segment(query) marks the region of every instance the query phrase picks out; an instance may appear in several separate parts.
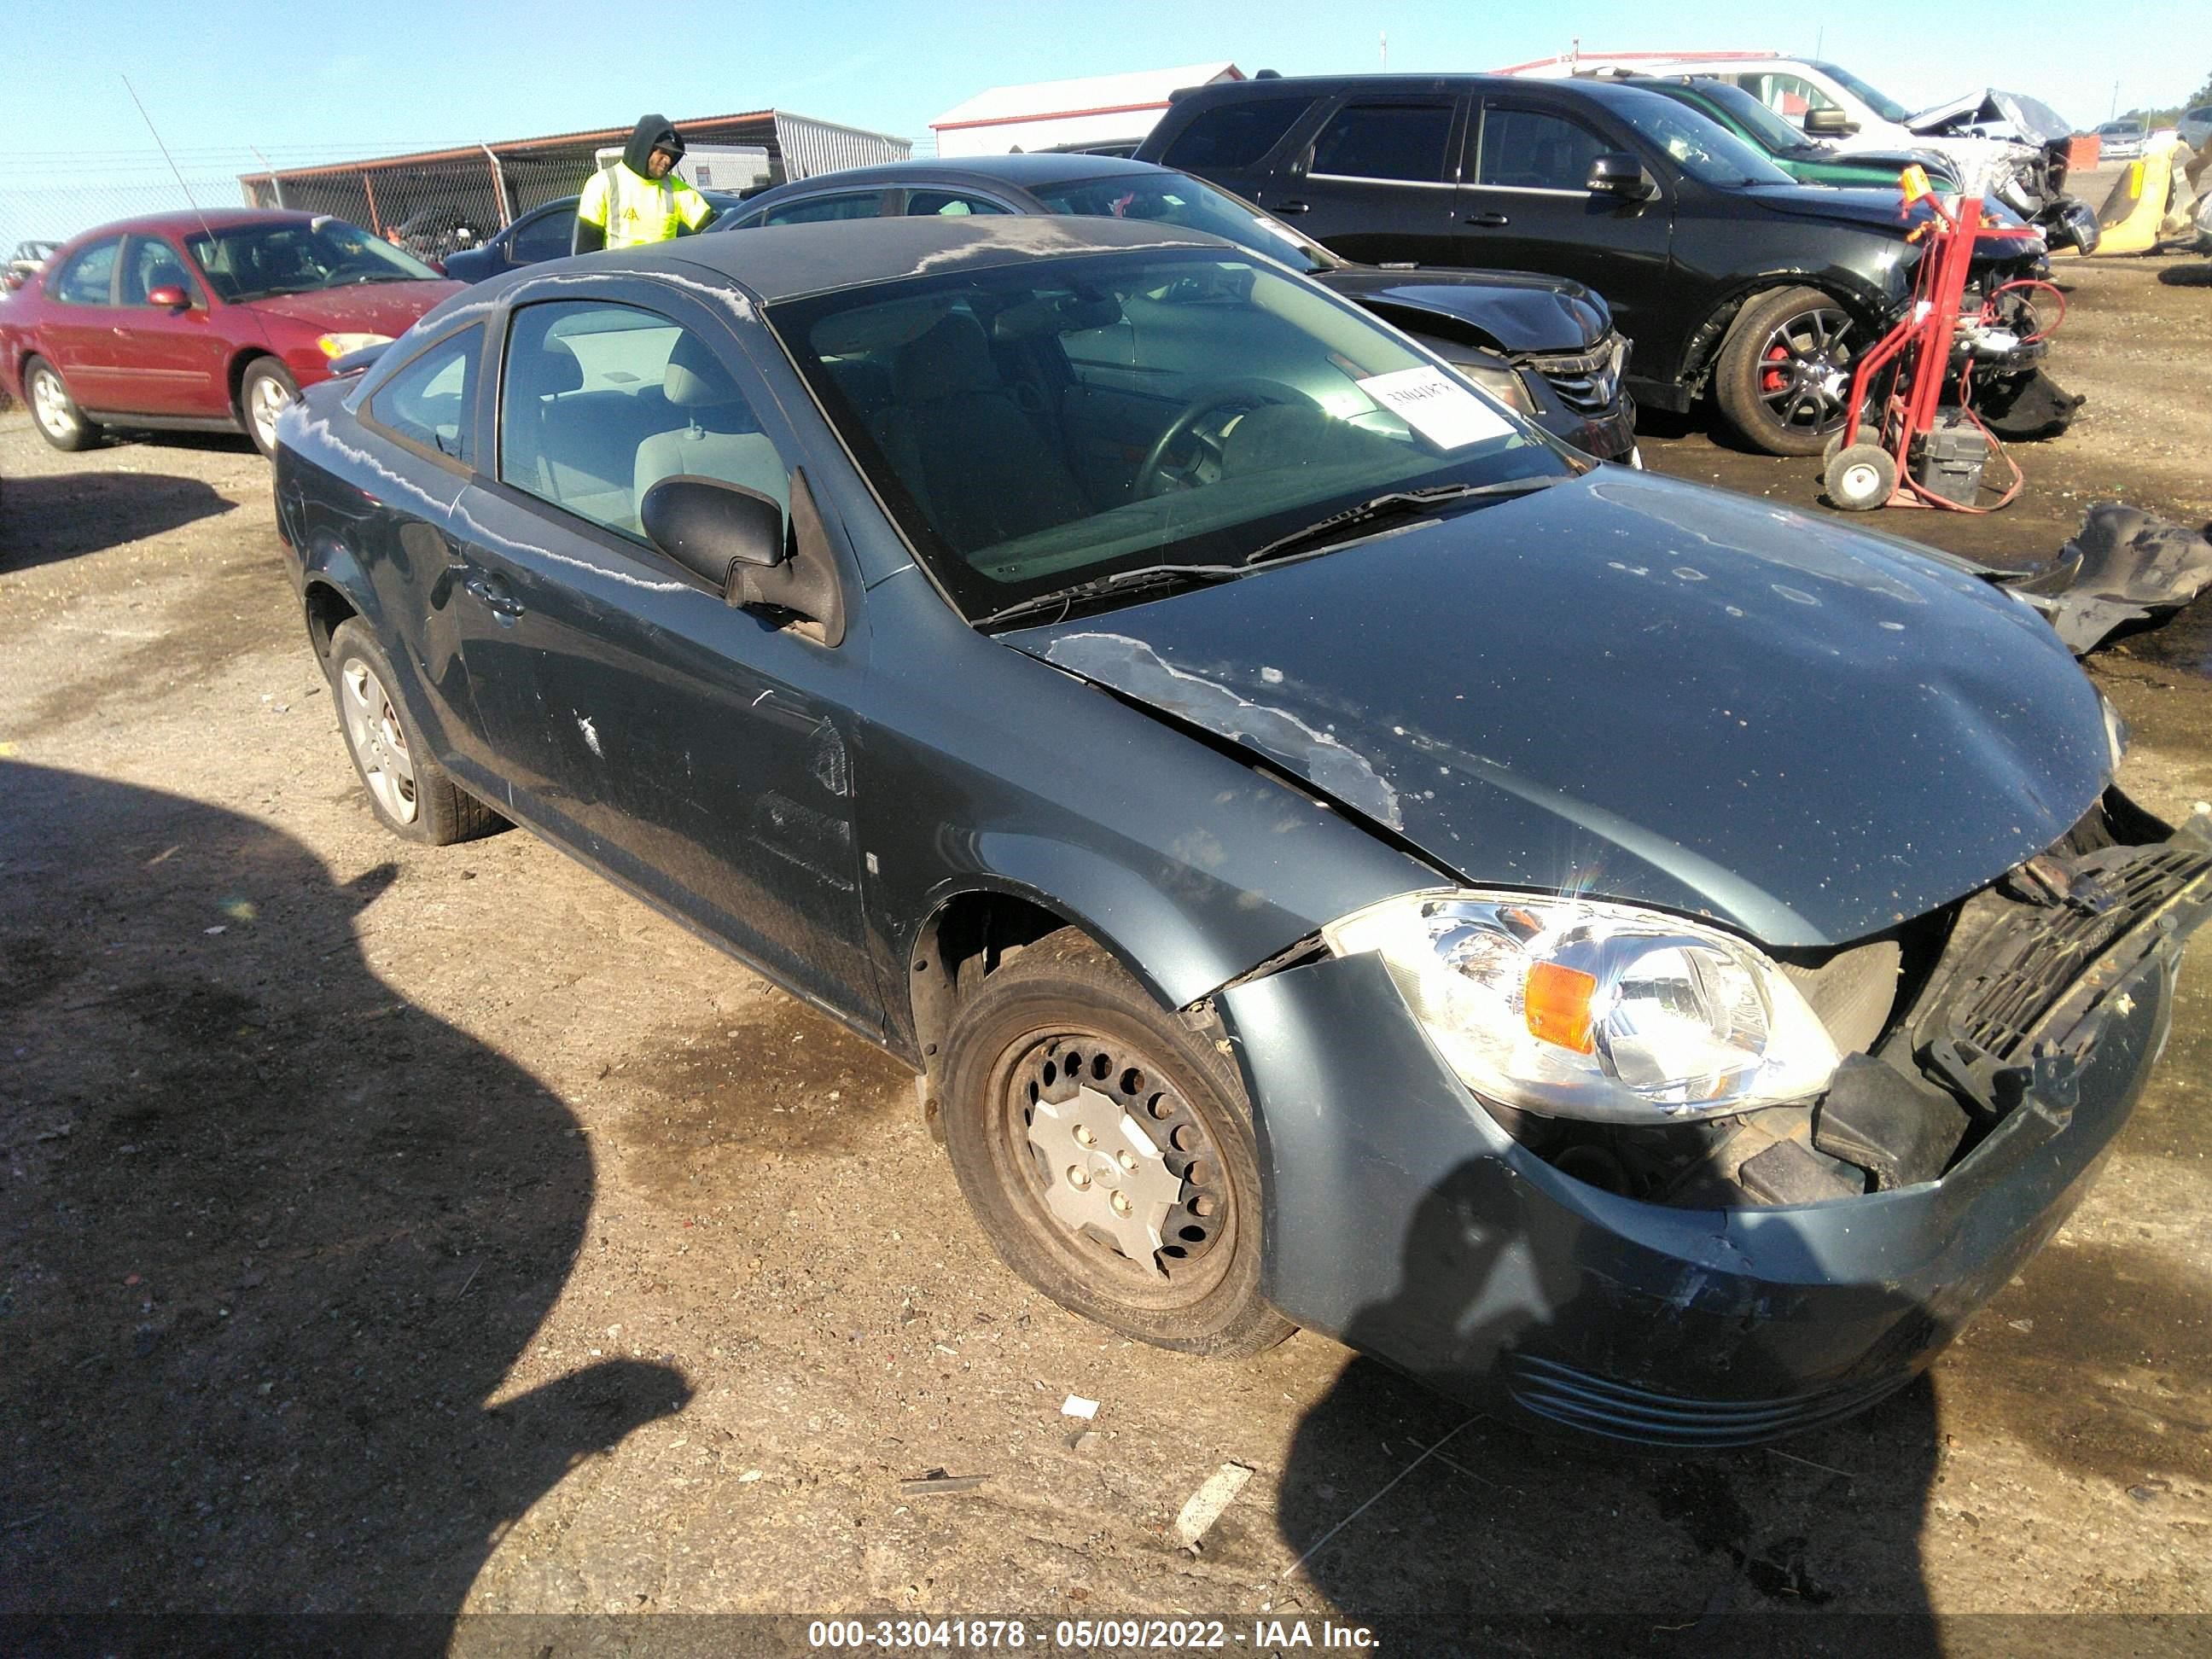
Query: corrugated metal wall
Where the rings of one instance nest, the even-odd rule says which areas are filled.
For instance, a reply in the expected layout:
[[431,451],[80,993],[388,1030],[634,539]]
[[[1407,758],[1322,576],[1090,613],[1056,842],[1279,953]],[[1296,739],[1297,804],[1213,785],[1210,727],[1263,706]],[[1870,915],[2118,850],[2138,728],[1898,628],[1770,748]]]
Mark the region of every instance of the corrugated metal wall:
[[910,141],[777,111],[775,115],[775,137],[787,180],[796,180],[844,168],[908,160],[913,149]]

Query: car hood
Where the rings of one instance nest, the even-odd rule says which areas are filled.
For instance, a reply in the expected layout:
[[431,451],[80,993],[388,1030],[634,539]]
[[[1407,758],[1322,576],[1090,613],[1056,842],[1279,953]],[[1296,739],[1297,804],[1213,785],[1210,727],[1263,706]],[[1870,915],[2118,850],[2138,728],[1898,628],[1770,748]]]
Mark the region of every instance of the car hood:
[[[1893,188],[1839,188],[1817,185],[1762,186],[1743,191],[1744,198],[1764,209],[1780,215],[1822,220],[1881,232],[1903,243],[1909,232],[1934,216],[1924,205],[1915,206],[1909,216],[1900,216],[1899,191]],[[1979,257],[2011,260],[2032,258],[2045,252],[2043,244],[1978,235],[1977,247]],[[1983,210],[2002,223],[2015,226],[2024,222],[2003,204],[1985,201]]]
[[1405,840],[1468,883],[1586,893],[1718,917],[1773,947],[1829,945],[1862,939],[1976,889],[2057,840],[2087,810],[2108,781],[2110,750],[2098,696],[2042,619],[1962,569],[1893,541],[1706,489],[1608,466],[1529,496],[1507,499],[1239,580],[1000,638],[1030,654],[1244,748]]
[[252,301],[246,308],[308,324],[334,332],[373,332],[397,337],[434,306],[464,289],[465,283],[441,279],[395,283],[361,283]]
[[1339,295],[1363,305],[1462,320],[1477,327],[1510,352],[1582,351],[1597,344],[1612,329],[1610,313],[1602,300],[1572,281],[1522,273],[1464,270],[1394,270],[1369,266],[1352,266],[1317,275],[1316,279]]
[[[1911,116],[1903,125],[1917,133],[2010,138],[2039,147],[2066,143],[2073,129],[2048,106],[2029,97],[1994,88],[1984,88]],[[1978,127],[1984,131],[1973,134],[1967,130]],[[2009,128],[2009,132],[1990,130]]]

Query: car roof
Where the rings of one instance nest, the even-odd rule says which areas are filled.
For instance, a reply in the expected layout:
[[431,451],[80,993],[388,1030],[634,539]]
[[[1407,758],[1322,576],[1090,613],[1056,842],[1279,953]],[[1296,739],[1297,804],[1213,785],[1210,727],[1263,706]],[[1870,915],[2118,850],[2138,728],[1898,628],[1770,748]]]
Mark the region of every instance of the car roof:
[[301,210],[226,207],[198,211],[188,210],[136,216],[94,227],[70,240],[78,241],[135,233],[180,236],[204,229],[220,231],[254,225],[289,223],[309,224],[318,218],[334,218],[339,216],[311,214]]
[[1164,170],[1148,163],[1093,154],[1036,152],[883,163],[813,175],[748,198],[744,205],[749,212],[767,203],[832,189],[859,189],[919,184],[988,181],[1022,189],[1124,173],[1155,173]]
[[1543,91],[1556,91],[1631,105],[1656,94],[1631,79],[1585,77],[1547,78],[1470,73],[1442,75],[1373,74],[1281,76],[1231,82],[1214,82],[1183,92],[1175,100],[1174,107],[1284,95],[1316,96],[1334,94],[1401,94],[1426,92],[1492,91],[1522,95]]
[[[703,270],[729,278],[767,304],[824,291],[960,269],[988,269],[1041,258],[1146,248],[1193,247],[1249,257],[1234,245],[1205,234],[1156,222],[1054,216],[984,216],[950,218],[930,216],[765,228],[727,234],[686,238],[647,249],[625,250],[619,257],[627,269],[684,277]],[[541,274],[605,269],[611,256],[602,253],[531,266],[514,280],[525,285]]]

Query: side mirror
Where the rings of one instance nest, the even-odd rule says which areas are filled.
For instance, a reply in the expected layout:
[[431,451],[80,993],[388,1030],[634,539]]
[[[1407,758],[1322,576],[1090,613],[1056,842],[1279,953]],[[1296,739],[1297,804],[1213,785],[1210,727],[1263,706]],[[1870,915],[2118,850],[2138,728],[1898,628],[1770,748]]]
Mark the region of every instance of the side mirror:
[[726,596],[732,592],[740,567],[770,568],[781,562],[785,555],[783,513],[778,504],[763,494],[726,482],[693,476],[679,476],[661,480],[648,489],[641,505],[641,521],[647,537],[662,553]]
[[795,468],[791,475],[790,548],[787,549],[785,516],[776,502],[760,492],[722,481],[688,475],[665,479],[649,488],[640,507],[641,521],[648,539],[672,559],[720,592],[732,607],[769,606],[794,613],[819,625],[825,645],[838,646],[845,635],[842,595],[834,554],[803,471]]
[[162,285],[149,290],[146,296],[148,303],[155,307],[174,311],[188,308],[191,302],[188,294],[183,288],[173,285]]
[[1803,130],[1810,136],[1817,137],[1844,137],[1858,131],[1857,124],[1851,122],[1843,109],[1832,105],[1808,111],[1803,119]]
[[1641,199],[1653,193],[1653,188],[1636,155],[1625,153],[1607,153],[1593,157],[1586,180],[1586,188],[1593,193],[1612,195],[1629,199]]

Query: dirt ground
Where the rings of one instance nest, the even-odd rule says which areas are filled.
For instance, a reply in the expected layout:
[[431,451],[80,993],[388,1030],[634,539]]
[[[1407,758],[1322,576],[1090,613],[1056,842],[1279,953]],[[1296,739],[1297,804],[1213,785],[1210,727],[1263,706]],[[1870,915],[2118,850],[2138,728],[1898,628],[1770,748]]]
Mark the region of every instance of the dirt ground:
[[[896,1066],[521,833],[428,852],[380,833],[350,771],[284,578],[264,465],[242,441],[143,438],[68,457],[44,447],[16,410],[0,429],[0,1613],[384,1613],[421,1615],[392,1640],[434,1652],[459,1613],[1224,1616],[1240,1646],[1255,1616],[1334,1616],[1370,1627],[1391,1651],[1862,1650],[1877,1633],[1835,1614],[1887,1615],[1900,1650],[2203,1652],[2212,1581],[2212,972],[2192,963],[2160,1073],[2087,1204],[1918,1386],[1860,1419],[1765,1450],[1667,1459],[1534,1443],[1308,1335],[1247,1364],[1196,1362],[1118,1340],[1035,1296],[988,1253]],[[2197,523],[2212,517],[2212,289],[2159,281],[2185,261],[2075,266],[2054,373],[2092,401],[2066,437],[2021,448],[2027,495],[1988,520],[1893,511],[1879,528],[2012,563],[2055,552],[2091,500],[2118,497]],[[2212,797],[2212,600],[2092,663],[2136,734],[2123,781],[2168,816]],[[1814,465],[1741,455],[1692,430],[1646,442],[1655,468],[1812,507]],[[467,1621],[457,1641],[476,1650],[583,1651],[609,1626]],[[1168,1530],[1194,1488],[1230,1462],[1254,1473],[1196,1555]],[[656,1626],[663,1651],[687,1631],[731,1651],[747,1626]],[[80,1635],[15,1624],[0,1643],[69,1649]],[[982,1480],[952,1496],[901,1492],[933,1470]],[[2016,1625],[1991,1614],[2135,1614]],[[1070,1395],[1099,1402],[1090,1424],[1062,1414]]]

